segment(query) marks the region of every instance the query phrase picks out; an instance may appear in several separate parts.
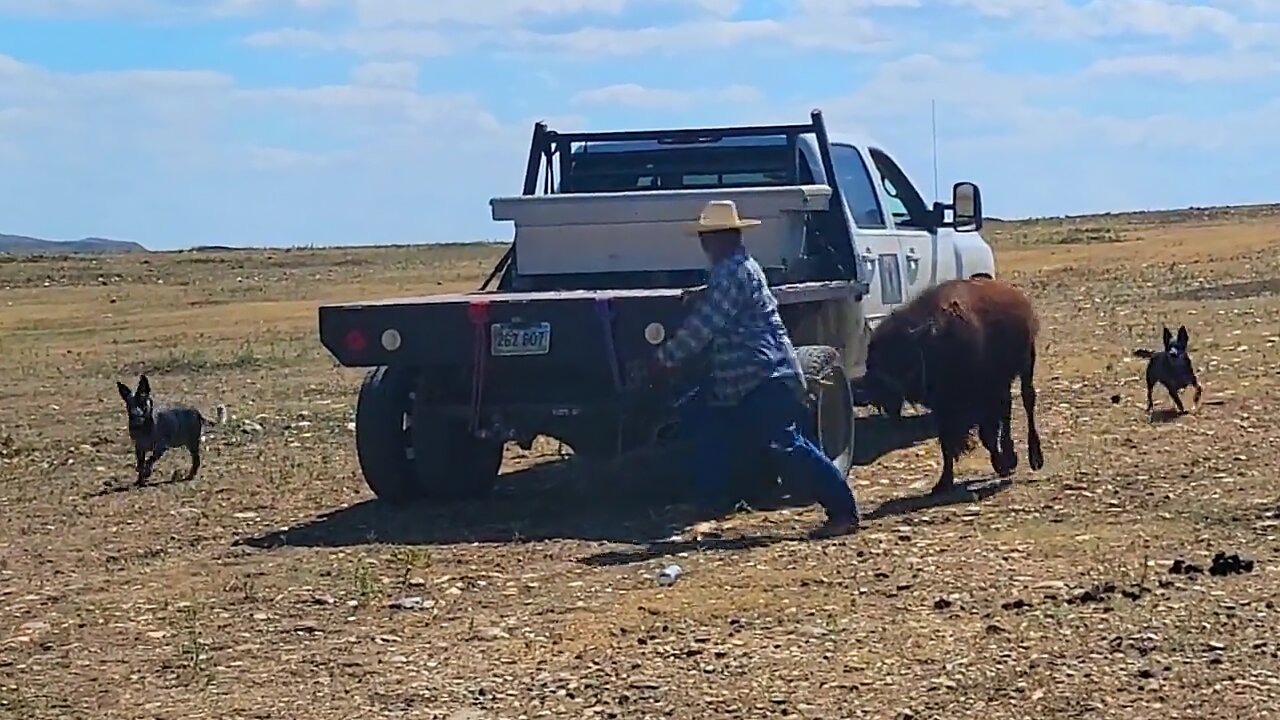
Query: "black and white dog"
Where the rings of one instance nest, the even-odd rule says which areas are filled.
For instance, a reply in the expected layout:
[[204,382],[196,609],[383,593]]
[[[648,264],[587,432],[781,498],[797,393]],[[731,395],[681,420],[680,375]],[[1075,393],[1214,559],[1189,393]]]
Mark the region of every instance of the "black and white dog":
[[194,406],[178,405],[157,407],[153,403],[149,381],[145,374],[140,376],[137,388],[131,391],[125,384],[117,382],[117,388],[125,403],[128,416],[128,432],[134,447],[136,462],[137,484],[142,485],[151,474],[156,461],[169,449],[185,447],[191,456],[191,467],[187,476],[188,481],[194,478],[201,465],[200,446],[205,425],[219,425],[226,421],[226,408],[222,405],[216,406],[216,421],[207,420]]
[[1188,350],[1189,336],[1186,326],[1179,326],[1176,338],[1167,327],[1163,328],[1163,350],[1157,352],[1143,349],[1136,350],[1133,354],[1137,357],[1149,358],[1146,368],[1147,411],[1150,415],[1153,411],[1152,391],[1156,384],[1162,385],[1168,392],[1179,412],[1185,415],[1186,411],[1178,392],[1187,387],[1195,388],[1194,403],[1198,408],[1203,390],[1197,379]]

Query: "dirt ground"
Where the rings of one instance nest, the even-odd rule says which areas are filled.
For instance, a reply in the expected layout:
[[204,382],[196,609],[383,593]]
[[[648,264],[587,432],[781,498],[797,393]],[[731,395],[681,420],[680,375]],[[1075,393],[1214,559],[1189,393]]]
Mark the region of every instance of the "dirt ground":
[[[497,496],[483,503],[394,511],[376,505],[357,472],[351,423],[359,371],[337,369],[316,340],[317,303],[474,288],[500,247],[177,254],[0,262],[0,718],[472,718],[1151,718],[1280,718],[1280,539],[1280,422],[1280,209],[1254,208],[992,224],[1001,273],[1031,293],[1044,323],[1038,385],[1047,467],[1028,472],[1021,409],[1014,414],[1021,463],[1012,485],[975,503],[930,507],[919,499],[939,472],[939,454],[923,421],[907,419],[891,431],[874,416],[862,421],[853,482],[870,520],[857,536],[815,543],[803,536],[821,517],[816,507],[741,514],[719,539],[677,542],[664,478],[558,462],[555,442],[511,454]],[[230,407],[231,423],[208,431],[205,466],[195,483],[169,480],[188,466],[181,452],[164,458],[150,487],[131,489],[131,455],[115,380],[133,381],[146,369],[159,399]],[[1157,346],[1161,324],[1186,324],[1207,395],[1198,412],[1148,421],[1137,348]],[[1206,572],[1217,551],[1244,553],[1257,560],[1252,572],[1221,576]],[[978,452],[962,465],[965,480],[990,480],[986,458]],[[659,587],[654,572],[673,560],[687,571],[677,584]],[[1205,573],[1170,574],[1179,556]],[[390,607],[408,596],[422,599],[411,610]]]

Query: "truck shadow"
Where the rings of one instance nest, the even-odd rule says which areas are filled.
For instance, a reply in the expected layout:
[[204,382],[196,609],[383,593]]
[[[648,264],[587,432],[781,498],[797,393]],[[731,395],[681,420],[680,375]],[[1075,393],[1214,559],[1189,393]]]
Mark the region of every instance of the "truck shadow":
[[645,458],[631,458],[615,466],[599,465],[571,458],[547,462],[503,474],[493,495],[481,500],[434,505],[428,503],[396,506],[370,499],[342,508],[279,532],[239,540],[235,543],[260,548],[293,547],[339,547],[381,543],[403,545],[444,545],[478,543],[516,543],[560,539],[630,543],[642,543],[669,537],[702,519],[682,505],[692,496],[682,485],[686,479]]
[[[675,538],[703,519],[686,504],[691,498],[690,478],[667,458],[639,454],[614,465],[598,465],[571,458],[548,462],[503,474],[493,496],[473,502],[396,506],[371,499],[329,512],[279,532],[242,538],[234,544],[266,549],[285,547],[346,547],[373,544],[444,546],[477,543],[505,544],[557,540],[619,543],[640,546],[628,552],[607,552],[583,561],[592,564],[624,563],[678,551],[690,543],[702,550],[744,549],[800,538],[767,536],[704,539],[693,542]],[[859,421],[859,429],[868,424],[873,429],[861,433],[858,454],[867,459],[912,444],[932,430],[927,416],[901,418],[896,429],[885,419],[877,422]],[[977,498],[942,498],[930,496],[892,500],[868,512],[867,521],[953,503],[979,500],[987,494],[979,491]],[[769,510],[810,504],[801,494],[754,505],[755,510]]]

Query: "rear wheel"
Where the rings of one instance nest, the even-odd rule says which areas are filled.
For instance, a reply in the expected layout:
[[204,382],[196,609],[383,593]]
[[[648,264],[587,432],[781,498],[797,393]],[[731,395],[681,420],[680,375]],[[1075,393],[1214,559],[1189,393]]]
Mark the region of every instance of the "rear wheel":
[[369,372],[361,386],[356,409],[356,441],[358,460],[367,485],[380,500],[393,503],[409,503],[422,500],[459,500],[483,496],[494,489],[502,458],[503,442],[475,438],[465,419],[447,417],[436,411],[418,388],[418,373],[406,368],[380,367]]
[[413,473],[421,497],[447,501],[474,499],[488,495],[494,489],[501,465],[504,443],[497,440],[477,438],[472,431],[466,419],[446,416],[434,409],[423,393],[418,392],[410,429],[413,453]]
[[379,499],[391,501],[406,501],[414,499],[418,493],[414,477],[407,423],[411,413],[414,374],[402,368],[378,367],[366,374],[361,386],[356,403],[356,445],[358,461],[367,485]]

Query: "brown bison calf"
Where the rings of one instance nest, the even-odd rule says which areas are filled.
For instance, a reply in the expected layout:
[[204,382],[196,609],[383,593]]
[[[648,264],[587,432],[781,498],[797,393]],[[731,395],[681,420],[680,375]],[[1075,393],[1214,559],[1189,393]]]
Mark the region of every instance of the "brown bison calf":
[[934,492],[949,491],[954,485],[954,461],[973,447],[972,429],[976,426],[983,446],[989,451],[993,469],[1002,478],[1014,473],[1018,461],[1011,436],[1012,380],[1021,377],[1021,395],[1028,422],[1028,462],[1034,471],[1043,467],[1043,457],[1034,412],[1036,394],[1033,384],[1038,320],[1027,295],[1007,283],[987,278],[950,280],[931,288],[884,319],[871,335],[863,386],[870,402],[888,416],[899,417],[904,401],[929,407],[934,417],[945,464]]

